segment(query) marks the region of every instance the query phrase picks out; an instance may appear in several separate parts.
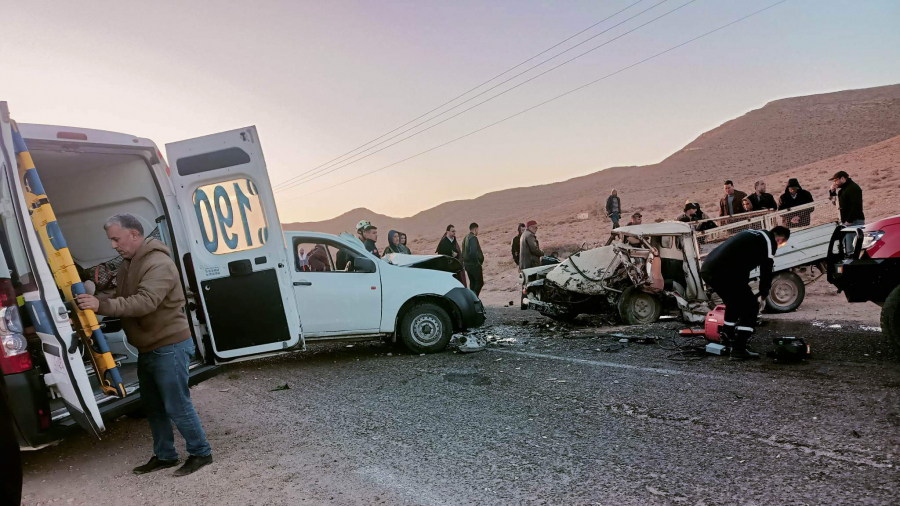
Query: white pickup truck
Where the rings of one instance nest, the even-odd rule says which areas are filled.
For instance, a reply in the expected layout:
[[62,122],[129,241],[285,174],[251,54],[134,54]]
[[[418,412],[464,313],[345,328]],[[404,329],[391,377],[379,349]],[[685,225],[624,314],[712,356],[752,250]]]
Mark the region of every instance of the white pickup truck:
[[[146,231],[166,243],[182,276],[192,334],[198,352],[190,371],[192,384],[213,374],[216,364],[306,349],[306,342],[374,339],[400,342],[417,354],[444,350],[455,331],[482,325],[486,318],[481,300],[451,276],[459,267],[457,261],[439,256],[396,255],[384,260],[370,255],[356,238],[308,232],[282,232],[257,130],[249,127],[166,145],[171,168],[152,140],[108,131],[20,123],[17,127],[35,163],[39,177],[77,268],[101,287],[121,261],[105,236],[102,223],[114,213],[131,213],[140,219]],[[102,324],[127,394],[124,398],[105,395],[83,353],[27,208],[17,166],[12,124],[7,104],[0,101],[0,164],[0,308],[6,316],[18,311],[25,327],[13,336],[27,339],[27,350],[0,349],[0,364],[11,397],[21,446],[35,448],[57,440],[68,427],[78,425],[99,437],[107,420],[139,407],[135,353],[117,320],[105,319]],[[310,251],[320,244],[328,256],[328,268],[317,272],[302,271],[295,256],[301,243]],[[346,269],[337,269],[333,259],[339,250],[354,259]],[[0,336],[16,329],[0,325]]]
[[[833,205],[823,201],[776,212],[758,212],[706,221],[715,222],[716,227],[702,232],[697,230],[697,223],[669,222],[624,226],[614,230],[605,246],[577,252],[560,264],[525,269],[520,276],[526,306],[554,319],[569,320],[581,314],[609,314],[628,324],[654,323],[666,312],[678,314],[687,322],[701,322],[718,301],[699,276],[704,257],[719,244],[740,231],[770,229],[779,224],[790,223],[792,234],[786,246],[778,250],[774,260],[772,286],[765,304],[771,312],[788,312],[797,309],[804,299],[806,285],[824,275],[829,242],[836,226]],[[758,271],[751,272],[751,285],[758,283]]]

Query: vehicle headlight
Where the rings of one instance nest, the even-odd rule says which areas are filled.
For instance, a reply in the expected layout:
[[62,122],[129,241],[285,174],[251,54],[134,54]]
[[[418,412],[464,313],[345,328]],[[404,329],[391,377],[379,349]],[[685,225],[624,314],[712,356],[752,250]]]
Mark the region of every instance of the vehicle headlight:
[[884,235],[884,231],[879,230],[866,232],[863,235],[862,249],[868,249],[875,245]]
[[23,330],[21,318],[17,307],[11,306],[0,308],[0,333],[5,334],[21,334]]

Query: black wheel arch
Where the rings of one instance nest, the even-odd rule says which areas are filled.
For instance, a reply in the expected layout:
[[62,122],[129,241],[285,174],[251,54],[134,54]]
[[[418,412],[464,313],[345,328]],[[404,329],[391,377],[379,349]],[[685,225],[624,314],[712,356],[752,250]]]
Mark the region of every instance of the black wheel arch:
[[412,297],[405,302],[398,311],[395,318],[394,333],[395,340],[399,329],[400,323],[407,312],[417,305],[425,303],[432,303],[443,309],[450,317],[453,327],[454,332],[461,330],[464,326],[461,311],[454,302],[443,296],[435,294],[420,294]]

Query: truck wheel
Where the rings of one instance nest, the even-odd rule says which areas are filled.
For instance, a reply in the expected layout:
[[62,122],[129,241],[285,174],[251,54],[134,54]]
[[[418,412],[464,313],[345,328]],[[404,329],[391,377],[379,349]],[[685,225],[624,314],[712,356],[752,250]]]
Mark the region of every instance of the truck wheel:
[[634,325],[654,323],[658,321],[661,315],[662,307],[662,302],[657,296],[632,286],[625,289],[618,301],[618,311],[623,323],[630,325]]
[[881,316],[881,325],[883,333],[897,350],[900,351],[900,285],[892,290],[886,299],[882,307]]
[[436,353],[444,350],[450,342],[453,330],[451,319],[444,309],[432,303],[424,303],[415,306],[404,315],[401,322],[400,334],[405,346],[413,353]]
[[766,307],[769,312],[776,313],[784,313],[795,311],[801,304],[805,296],[805,285],[797,274],[788,271],[777,274],[772,281],[772,286],[766,300]]

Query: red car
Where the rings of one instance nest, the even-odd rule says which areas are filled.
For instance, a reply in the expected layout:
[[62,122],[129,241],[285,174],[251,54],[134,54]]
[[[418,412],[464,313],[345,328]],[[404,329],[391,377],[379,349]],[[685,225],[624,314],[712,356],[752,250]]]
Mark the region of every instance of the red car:
[[863,229],[851,227],[837,227],[831,239],[827,260],[828,264],[828,280],[844,293],[849,302],[874,302],[882,306],[881,319],[882,332],[900,351],[900,216],[895,216],[867,225]]

